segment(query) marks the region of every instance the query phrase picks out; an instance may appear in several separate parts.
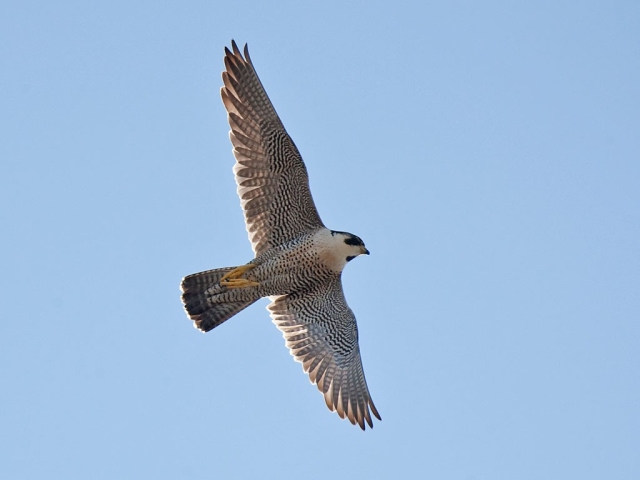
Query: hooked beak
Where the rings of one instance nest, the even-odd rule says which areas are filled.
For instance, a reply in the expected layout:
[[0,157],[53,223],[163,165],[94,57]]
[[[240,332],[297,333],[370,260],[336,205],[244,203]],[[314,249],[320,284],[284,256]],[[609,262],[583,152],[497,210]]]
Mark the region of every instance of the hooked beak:
[[368,249],[363,246],[361,248],[361,254],[364,254],[369,255],[370,253]]

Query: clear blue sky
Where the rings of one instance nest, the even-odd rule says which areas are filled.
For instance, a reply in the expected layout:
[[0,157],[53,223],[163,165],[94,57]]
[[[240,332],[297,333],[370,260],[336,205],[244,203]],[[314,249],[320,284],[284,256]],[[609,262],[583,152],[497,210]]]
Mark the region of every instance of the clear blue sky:
[[[491,480],[640,478],[640,4],[636,2],[469,2],[70,2],[7,1],[0,6],[0,312],[0,479],[418,478]],[[327,410],[322,398],[290,356],[262,301],[206,336],[194,329],[181,308],[179,282],[188,273],[247,262],[252,256],[235,190],[226,115],[219,97],[223,49],[232,39],[248,43],[257,71],[308,166],[314,198],[327,226],[362,236],[373,255],[349,263],[344,275],[346,296],[358,319],[363,362],[372,395],[384,420],[364,433]]]

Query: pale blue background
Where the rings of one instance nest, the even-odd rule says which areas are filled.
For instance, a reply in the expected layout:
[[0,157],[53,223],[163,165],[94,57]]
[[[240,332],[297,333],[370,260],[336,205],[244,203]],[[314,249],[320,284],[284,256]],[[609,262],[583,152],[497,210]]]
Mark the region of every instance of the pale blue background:
[[[336,2],[52,2],[4,1],[0,7],[0,301],[0,479],[416,478],[451,479],[640,479],[640,4],[636,1],[530,2]],[[181,276],[208,268],[245,263],[251,256],[231,170],[233,161],[220,94],[223,47],[232,39],[249,43],[253,61],[281,117],[307,162],[316,203],[327,226],[361,235],[373,254],[350,263],[344,275],[346,295],[358,318],[363,359],[370,389],[384,420],[364,433],[327,410],[320,394],[292,360],[261,302],[206,336],[194,329],[182,310],[178,288]]]

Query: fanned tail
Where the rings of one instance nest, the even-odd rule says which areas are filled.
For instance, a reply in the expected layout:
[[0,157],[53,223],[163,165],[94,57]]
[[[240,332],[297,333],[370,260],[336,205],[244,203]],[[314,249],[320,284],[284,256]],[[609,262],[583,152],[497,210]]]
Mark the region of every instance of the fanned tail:
[[255,302],[258,298],[247,301],[222,301],[218,300],[220,294],[226,291],[225,287],[220,286],[220,280],[227,273],[231,271],[236,267],[226,267],[193,274],[183,278],[181,285],[182,299],[186,313],[195,323],[195,327],[204,332],[208,332]]

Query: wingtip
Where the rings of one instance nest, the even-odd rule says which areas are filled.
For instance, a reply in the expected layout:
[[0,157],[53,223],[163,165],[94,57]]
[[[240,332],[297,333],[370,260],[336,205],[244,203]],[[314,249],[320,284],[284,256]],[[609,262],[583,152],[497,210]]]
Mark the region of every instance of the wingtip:
[[240,51],[237,45],[237,44],[233,38],[231,41],[232,48],[234,55],[240,55]]
[[250,57],[248,47],[248,43],[245,43],[242,52],[234,39],[231,39],[231,49],[225,46],[225,57],[235,57],[240,59],[250,64],[252,63]]
[[376,418],[380,421],[382,421],[381,415],[380,415],[372,401],[370,399],[369,404],[369,406],[371,411]]

